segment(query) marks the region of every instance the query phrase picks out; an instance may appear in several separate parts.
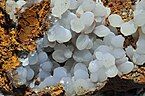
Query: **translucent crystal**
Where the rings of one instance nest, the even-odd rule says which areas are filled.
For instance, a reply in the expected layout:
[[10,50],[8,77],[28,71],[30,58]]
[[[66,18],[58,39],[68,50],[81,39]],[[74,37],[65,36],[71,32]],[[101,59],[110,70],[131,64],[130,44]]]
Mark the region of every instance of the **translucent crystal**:
[[18,72],[18,84],[22,85],[26,83],[27,71],[27,69],[23,67],[18,67],[20,68],[17,68],[16,72]]
[[76,47],[80,50],[86,49],[90,42],[91,44],[92,42],[89,37],[90,36],[86,35],[81,34],[81,36],[80,34],[76,41]]
[[72,79],[69,77],[63,77],[60,81],[61,84],[63,84],[65,91],[67,96],[70,96],[75,94],[74,90],[73,83]]
[[48,57],[46,52],[40,52],[38,55],[38,59],[40,64],[43,63],[48,60]]
[[136,52],[140,54],[145,54],[144,48],[145,50],[145,46],[144,42],[145,44],[145,39],[141,37],[140,37],[137,42],[136,44],[137,46]]
[[49,60],[45,62],[40,65],[43,70],[47,72],[50,72],[52,68],[53,65],[51,61],[50,62]]
[[30,80],[34,77],[34,72],[29,66],[27,69],[27,75],[26,79],[29,81]]
[[15,3],[19,6],[17,7],[20,8],[25,4],[26,4],[26,1],[22,0],[19,0]]
[[59,68],[55,68],[53,74],[53,76],[59,80],[63,77],[66,77],[67,75],[67,70],[66,69],[62,67],[57,67]]
[[89,76],[88,72],[84,70],[79,69],[75,71],[74,72],[74,78],[77,79],[88,79],[89,77]]
[[131,59],[132,58],[135,50],[134,49],[132,46],[128,46],[125,50],[126,50],[127,57],[128,55]]
[[94,9],[95,5],[94,1],[88,0],[84,0],[81,5],[84,12],[85,11],[92,11]]
[[75,61],[80,62],[87,62],[92,60],[93,58],[93,57],[89,50],[80,50],[82,51],[77,50],[76,52],[75,50],[73,57]]
[[101,67],[103,67],[104,62],[96,60],[94,60],[90,62],[88,68],[91,73],[98,71]]
[[83,70],[87,72],[88,72],[88,70],[85,64],[81,63],[76,63],[78,64],[75,64],[74,68],[74,72],[78,70]]
[[62,15],[62,18],[58,20],[59,24],[65,28],[69,30],[71,29],[71,25],[70,24],[71,20],[72,20],[76,18],[77,18],[76,14],[72,13],[74,12],[67,11],[66,13]]
[[52,9],[52,14],[53,16],[61,18],[61,15],[69,8],[70,4],[70,0],[54,0],[53,3],[54,3],[54,7]]
[[128,57],[124,56],[123,58],[117,59],[115,61],[116,65],[119,65],[128,61]]
[[105,44],[106,45],[112,46],[111,41],[112,38],[116,36],[115,35],[113,32],[109,34],[103,38],[103,41]]
[[78,18],[74,18],[76,19],[71,20],[71,29],[77,33],[80,33],[85,27],[84,23]]
[[143,53],[143,55],[136,53],[133,55],[133,62],[137,65],[143,65],[145,62],[145,55]]
[[111,39],[111,43],[114,47],[119,48],[123,48],[123,46],[125,39],[122,35],[117,35],[119,36],[116,36]]
[[113,49],[112,48],[112,47],[105,45],[100,45],[94,52],[94,53],[98,51],[105,53],[107,53],[105,52],[111,53]]
[[101,16],[101,17],[106,15],[107,13],[107,11],[104,5],[100,3],[97,3],[94,9],[93,10],[94,15],[97,16]]
[[38,61],[38,55],[35,51],[35,53],[31,54],[30,55],[28,58],[30,66],[31,65],[33,65],[37,63]]
[[93,72],[92,74],[91,72],[90,79],[92,82],[97,82],[98,80],[98,75],[100,75],[96,72]]
[[86,12],[81,15],[80,19],[83,23],[85,26],[91,26],[94,21],[94,14],[91,12]]
[[70,30],[66,29],[62,26],[58,25],[53,26],[50,30],[49,30],[47,34],[48,38],[49,41],[52,42],[56,41],[60,43],[67,42],[72,38],[72,34],[71,34]]
[[132,62],[126,61],[128,62],[123,63],[118,66],[117,65],[118,70],[124,74],[126,74],[132,71],[134,67],[134,64]]
[[50,77],[45,78],[43,82],[42,82],[38,85],[38,89],[42,89],[46,87],[47,86],[52,86],[57,84],[57,80],[52,76],[48,76]]
[[123,22],[123,21],[120,15],[115,14],[111,14],[108,18],[109,22],[110,22],[111,26],[116,27],[120,27],[120,26]]
[[113,65],[115,65],[115,57],[109,53],[105,53],[104,55],[103,53],[103,58],[105,58],[101,61],[104,61],[104,65],[107,69],[108,68]]
[[124,36],[128,36],[131,35],[137,31],[137,26],[135,25],[133,21],[127,21],[129,22],[122,23],[121,26],[121,32]]
[[102,74],[98,76],[98,82],[102,82],[106,80],[107,80],[107,76],[105,72],[107,70],[103,67],[101,68],[97,71],[95,71],[99,74]]
[[108,78],[109,77],[114,77],[118,74],[118,70],[116,66],[114,65],[112,66],[106,69],[108,70],[105,72]]
[[145,35],[145,24],[141,26],[142,31]]
[[38,75],[41,81],[42,81],[46,78],[51,75],[50,73],[43,71],[45,70],[40,70]]
[[107,27],[103,25],[99,25],[101,26],[97,26],[94,31],[94,32],[97,36],[102,37],[106,36],[111,33],[110,29]]
[[141,9],[139,10],[135,10],[134,13],[134,20],[135,24],[137,24],[139,26],[143,26],[145,23],[145,10]]
[[70,4],[69,9],[72,9],[70,10],[75,9],[77,8],[79,4],[78,4],[77,0],[70,0]]
[[124,58],[122,57],[126,56],[126,52],[122,49],[114,49],[112,53],[115,58],[117,59]]
[[62,63],[66,61],[67,59],[64,55],[64,51],[62,50],[55,50],[52,54],[52,58],[57,62]]

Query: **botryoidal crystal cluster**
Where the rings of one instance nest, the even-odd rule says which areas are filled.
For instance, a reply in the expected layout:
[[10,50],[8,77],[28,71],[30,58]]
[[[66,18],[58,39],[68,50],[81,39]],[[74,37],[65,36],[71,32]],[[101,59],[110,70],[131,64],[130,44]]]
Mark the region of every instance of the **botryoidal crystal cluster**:
[[[78,95],[82,95],[91,91],[94,91],[103,87],[109,78],[115,77],[117,75],[121,77],[122,75],[127,74],[133,70],[139,66],[137,65],[143,65],[145,62],[145,0],[138,0],[134,6],[133,4],[133,18],[125,22],[119,14],[112,13],[111,9],[103,4],[100,0],[51,0],[51,11],[52,13],[50,17],[52,20],[52,26],[49,30],[45,32],[43,38],[41,38],[36,41],[37,45],[37,50],[29,54],[27,58],[18,58],[23,63],[16,70],[18,77],[18,85],[23,85],[24,84],[31,88],[36,92],[40,91],[47,87],[52,86],[59,84],[63,86],[67,96],[72,96],[76,94]],[[136,48],[130,44],[124,47],[125,42],[127,36],[132,36],[132,38],[137,39],[136,44]],[[40,83],[38,84],[34,83],[37,79]],[[40,2],[42,0],[35,0]],[[125,12],[122,14],[126,14]]]

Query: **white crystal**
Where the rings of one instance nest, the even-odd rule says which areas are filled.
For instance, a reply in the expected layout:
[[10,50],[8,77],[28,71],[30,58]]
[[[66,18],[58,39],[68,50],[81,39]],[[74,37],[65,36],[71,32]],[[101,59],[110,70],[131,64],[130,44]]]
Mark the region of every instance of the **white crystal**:
[[52,58],[57,62],[62,63],[66,61],[67,59],[64,55],[64,50],[55,50],[52,54]]
[[101,67],[103,67],[104,62],[96,60],[94,60],[90,62],[88,68],[91,73],[98,71]]
[[94,32],[97,36],[102,37],[106,36],[111,33],[110,29],[107,27],[103,25],[99,25],[101,26],[97,26],[94,31]]
[[103,41],[99,39],[96,39],[93,43],[93,47],[91,49],[92,51],[96,51],[94,50],[96,49],[101,45],[103,45]]
[[137,27],[132,20],[121,24],[121,33],[125,36],[127,36],[131,35],[137,31]]
[[67,58],[71,58],[73,53],[72,52],[70,49],[66,49],[64,53],[64,56]]
[[104,60],[103,58],[104,64],[104,65],[107,69],[108,68],[113,65],[115,65],[115,57],[109,53],[105,53],[104,55],[103,53]]
[[145,62],[145,55],[143,53],[143,55],[136,53],[133,55],[133,62],[137,65],[143,65]]
[[118,65],[119,65],[128,61],[128,59],[125,55],[123,58],[118,59],[117,58],[115,62],[117,66]]
[[84,12],[83,8],[81,7],[83,6],[79,6],[76,11],[76,14],[79,16],[83,14]]
[[140,36],[136,44],[137,46],[136,52],[140,54],[145,54],[144,48],[145,50],[145,46],[144,42],[145,44],[145,39],[141,37]]
[[102,82],[106,80],[107,80],[107,76],[105,72],[107,70],[103,67],[101,68],[97,71],[95,71],[99,74],[100,74],[102,75],[98,75],[98,82]]
[[116,66],[114,65],[112,66],[106,69],[108,70],[105,72],[108,78],[109,77],[114,77],[118,74],[118,70]]
[[26,1],[22,0],[19,0],[15,3],[19,6],[17,7],[20,8],[25,4],[26,4]]
[[122,57],[126,56],[126,52],[122,49],[118,48],[120,49],[114,49],[112,53],[115,58],[117,59],[124,58]]
[[134,20],[135,24],[138,24],[136,25],[141,26],[145,24],[145,10],[135,10],[134,13]]
[[94,20],[94,14],[91,12],[86,12],[82,14],[80,18],[80,19],[83,23],[85,26],[91,26],[93,24]]
[[34,72],[30,67],[28,68],[27,69],[27,75],[26,79],[29,81],[30,80],[34,77]]
[[53,16],[61,18],[61,15],[69,8],[70,4],[70,0],[54,0],[53,4],[54,2],[54,7],[52,9],[52,14]]
[[112,48],[112,47],[105,45],[100,45],[94,52],[94,53],[98,51],[105,53],[107,53],[105,52],[111,53],[113,49]]
[[63,77],[60,81],[60,83],[64,85],[64,88],[67,96],[71,96],[75,94],[74,91],[73,82],[71,78],[69,77]]
[[38,75],[41,81],[42,81],[46,78],[51,75],[50,73],[43,71],[45,70],[40,70]]
[[56,41],[60,43],[67,42],[72,38],[72,34],[71,34],[70,30],[66,29],[62,26],[58,25],[54,25],[47,33],[48,39],[51,43],[52,42]]
[[125,49],[126,51],[127,56],[130,56],[128,57],[132,59],[134,52],[135,51],[133,47],[131,46],[129,46]]
[[70,10],[75,9],[77,8],[79,4],[78,4],[77,0],[70,0],[70,4],[69,9],[72,9]]
[[128,62],[123,63],[118,66],[117,65],[118,70],[124,74],[126,74],[132,71],[134,67],[134,64],[132,62],[126,61]]
[[50,62],[49,60],[45,62],[40,65],[43,70],[47,72],[50,72],[52,68],[53,65],[51,61]]
[[120,27],[120,26],[123,22],[123,21],[120,15],[115,14],[111,14],[108,18],[109,21],[111,26],[116,27]]
[[145,24],[141,26],[141,29],[144,34],[145,34]]
[[78,18],[76,18],[72,20],[71,21],[70,25],[71,23],[71,29],[77,33],[80,33],[85,27],[84,23]]
[[91,40],[90,40],[88,35],[84,35],[83,34],[79,35],[79,36],[76,41],[76,47],[80,50],[86,49],[87,46],[91,43],[92,43]]
[[92,82],[97,82],[98,80],[98,75],[100,75],[96,72],[93,72],[92,74],[91,72],[90,79]]
[[18,84],[22,85],[26,83],[27,71],[27,69],[23,67],[18,67],[20,68],[17,68],[16,72],[18,72],[18,77],[19,75],[18,80]]
[[102,17],[106,15],[107,13],[107,11],[104,5],[103,7],[103,4],[99,3],[97,3],[93,11],[94,15],[97,16],[101,16]]
[[103,41],[105,44],[106,45],[112,46],[111,41],[112,38],[116,36],[115,35],[113,32],[109,34],[103,38]]
[[57,84],[57,80],[52,76],[50,76],[46,78],[45,77],[44,81],[39,84],[38,88],[41,89],[45,88],[47,86],[52,86]]
[[123,48],[123,46],[125,39],[122,35],[117,35],[119,36],[116,36],[111,39],[111,43],[114,47],[119,48]]
[[88,0],[84,0],[81,5],[84,12],[85,11],[92,11],[94,9],[95,5],[94,1]]
[[70,24],[71,20],[72,20],[76,18],[77,18],[76,14],[72,13],[74,12],[67,11],[66,13],[62,15],[62,18],[58,20],[59,24],[65,28],[69,30],[71,29],[71,25]]
[[79,69],[75,71],[74,72],[74,78],[77,79],[88,79],[89,77],[89,76],[88,72],[80,69]]
[[93,58],[93,57],[89,50],[79,50],[81,51],[78,50],[74,52],[73,57],[75,61],[80,62],[87,62],[92,60]]
[[104,54],[103,53],[99,51],[95,51],[94,54],[97,60],[103,60],[104,58]]
[[88,70],[85,64],[81,63],[76,63],[78,64],[75,64],[74,68],[74,72],[78,70],[83,70],[87,72],[88,72]]
[[55,68],[53,74],[53,76],[59,80],[63,77],[66,77],[67,75],[67,70],[66,69],[62,67],[57,67],[59,68]]
[[38,55],[35,51],[35,53],[31,54],[30,55],[28,58],[30,66],[31,65],[33,65],[37,63],[38,61]]
[[48,57],[46,52],[40,52],[38,55],[38,59],[40,64],[43,63],[48,60]]
[[29,63],[29,62],[28,58],[24,59],[20,59],[20,61],[21,61],[23,66],[27,66]]

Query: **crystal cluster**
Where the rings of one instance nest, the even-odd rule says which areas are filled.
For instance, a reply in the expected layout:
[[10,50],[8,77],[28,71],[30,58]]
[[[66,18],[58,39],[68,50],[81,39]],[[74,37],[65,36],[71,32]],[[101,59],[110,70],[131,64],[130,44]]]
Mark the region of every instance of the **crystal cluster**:
[[[31,88],[36,92],[44,89],[44,88],[60,84],[63,86],[67,96],[79,95],[83,95],[89,92],[103,87],[108,79],[117,76],[123,76],[124,74],[128,74],[140,65],[143,65],[145,62],[145,6],[145,0],[141,0],[134,5],[133,19],[126,21],[118,14],[112,13],[112,10],[108,7],[103,5],[103,3],[99,0],[51,0],[52,13],[50,17],[54,23],[51,28],[45,32],[44,36],[36,41],[37,46],[37,50],[32,52],[25,58],[18,58],[23,64],[16,70],[18,77],[18,84],[21,85],[25,84]],[[136,45],[136,48],[130,45],[125,48],[124,45],[127,36],[131,36],[134,38],[138,38]],[[40,81],[38,85],[35,84],[36,81]]]

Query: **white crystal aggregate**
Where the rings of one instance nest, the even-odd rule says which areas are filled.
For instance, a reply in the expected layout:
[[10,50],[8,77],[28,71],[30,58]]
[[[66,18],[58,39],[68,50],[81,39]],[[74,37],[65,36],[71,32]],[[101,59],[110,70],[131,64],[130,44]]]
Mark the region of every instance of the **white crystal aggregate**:
[[[83,95],[88,92],[93,91],[98,87],[100,83],[104,83],[110,78],[120,75],[126,74],[130,72],[138,65],[143,65],[145,62],[145,23],[144,15],[145,5],[143,0],[139,1],[136,5],[134,10],[134,18],[128,21],[124,21],[121,16],[115,14],[111,14],[110,8],[104,6],[101,0],[95,0],[96,2],[92,0],[51,0],[52,14],[51,14],[56,20],[52,25],[52,27],[45,33],[43,38],[37,40],[37,49],[35,52],[29,53],[27,58],[21,58],[19,59],[22,65],[15,70],[18,74],[18,80],[20,85],[26,84],[30,86],[35,91],[41,90],[46,87],[57,85],[59,82],[63,86],[67,96],[74,96],[75,94],[79,95]],[[135,36],[138,28],[139,37],[136,43],[136,48],[130,44],[126,48],[124,45],[127,36]],[[40,85],[35,85],[34,83],[36,79],[40,80]],[[121,34],[117,31],[116,27],[120,29]],[[109,26],[107,25],[106,18],[109,22]],[[8,2],[9,0],[6,2],[11,5],[12,3]],[[22,0],[17,3],[21,3],[24,0]],[[7,9],[8,13],[10,11],[10,9]]]

